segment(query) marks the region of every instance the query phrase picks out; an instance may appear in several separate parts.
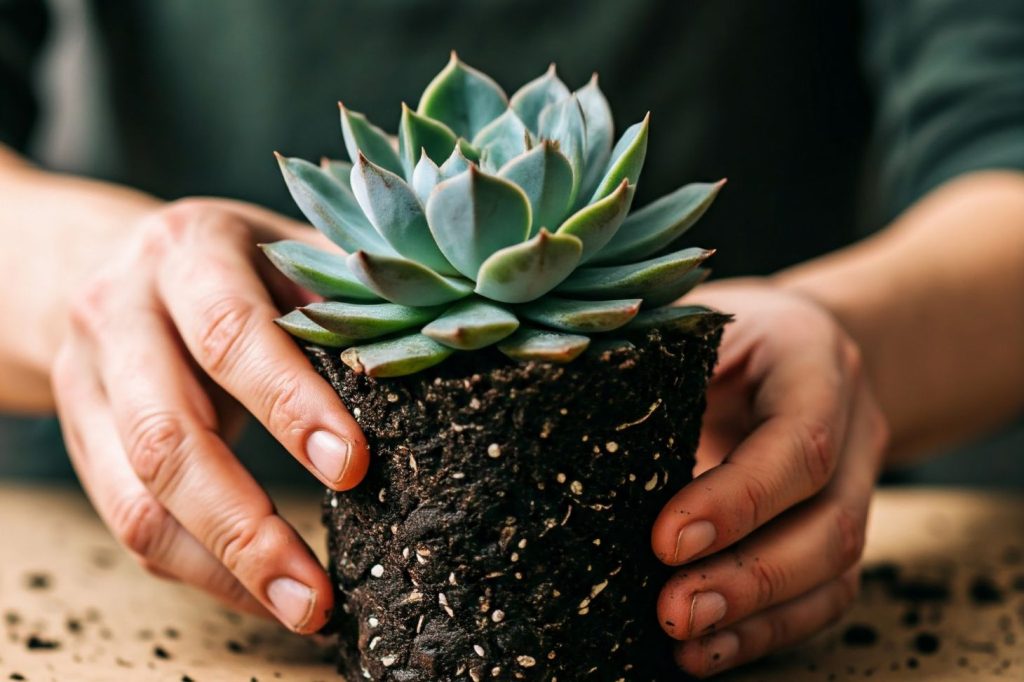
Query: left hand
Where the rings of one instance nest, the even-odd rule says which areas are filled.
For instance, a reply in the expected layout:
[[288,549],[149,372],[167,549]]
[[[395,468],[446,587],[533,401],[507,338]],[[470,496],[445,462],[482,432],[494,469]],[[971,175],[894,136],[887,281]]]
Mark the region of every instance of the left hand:
[[689,299],[737,315],[724,334],[719,365],[711,383],[694,481],[675,495],[658,517],[652,532],[652,547],[662,562],[682,568],[664,586],[658,602],[658,616],[664,630],[677,641],[675,661],[687,672],[704,677],[744,663],[810,636],[840,616],[855,596],[869,503],[887,443],[887,424],[864,376],[859,348],[825,309],[810,300],[752,279],[704,285]]

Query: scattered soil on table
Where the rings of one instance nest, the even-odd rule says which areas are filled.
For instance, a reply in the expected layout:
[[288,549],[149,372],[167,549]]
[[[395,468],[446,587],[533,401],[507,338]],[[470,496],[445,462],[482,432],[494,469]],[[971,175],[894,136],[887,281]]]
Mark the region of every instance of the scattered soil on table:
[[920,632],[914,639],[913,646],[916,651],[923,654],[932,654],[939,650],[941,643],[940,638],[933,633],[927,632]]
[[971,583],[969,590],[971,600],[977,605],[985,605],[998,604],[1004,602],[1004,597],[1002,591],[989,576],[977,576]]
[[50,650],[59,648],[62,643],[58,640],[46,639],[33,634],[26,641],[26,648],[32,650]]
[[878,634],[875,628],[869,625],[861,624],[852,624],[843,632],[843,642],[848,646],[856,646],[861,647],[874,645],[878,639]]
[[47,573],[39,572],[36,572],[26,575],[26,586],[32,590],[45,590],[50,588],[52,583],[51,577]]

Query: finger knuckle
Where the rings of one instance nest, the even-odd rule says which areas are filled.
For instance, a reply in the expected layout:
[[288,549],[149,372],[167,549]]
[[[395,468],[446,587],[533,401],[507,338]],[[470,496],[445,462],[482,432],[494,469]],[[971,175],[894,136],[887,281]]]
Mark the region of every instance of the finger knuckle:
[[128,458],[140,480],[159,497],[172,486],[174,481],[178,478],[185,459],[186,430],[180,418],[168,413],[151,413],[140,417],[130,426],[126,443]]
[[85,282],[71,301],[69,308],[69,318],[73,329],[90,337],[95,337],[101,334],[109,318],[110,300],[115,289],[115,283],[110,276],[103,274],[94,276]]
[[760,526],[769,516],[774,494],[770,485],[762,478],[756,475],[751,475],[744,478],[742,485],[742,490],[747,500],[746,509],[746,518],[745,523],[748,528],[755,528]]
[[772,614],[766,618],[766,626],[767,630],[764,650],[768,651],[778,649],[785,646],[790,643],[793,638],[792,623],[788,618],[776,614]]
[[216,536],[211,549],[214,554],[231,573],[237,574],[239,567],[245,563],[246,557],[252,554],[255,545],[258,541],[260,536],[260,524],[247,517],[239,516],[226,521]]
[[137,495],[125,499],[114,507],[112,523],[116,538],[125,547],[145,561],[155,564],[171,518],[168,512],[153,498],[147,495]]
[[848,373],[851,377],[858,378],[864,375],[864,361],[863,354],[859,346],[855,342],[845,337],[841,343],[841,357],[844,365]]
[[800,462],[808,479],[816,491],[824,487],[831,477],[837,460],[837,451],[832,428],[823,421],[812,421],[805,423],[798,433],[798,450],[800,454]]
[[860,585],[860,573],[859,566],[856,566],[852,569],[847,571],[839,580],[839,610],[844,611],[849,605],[853,603],[859,593]]
[[780,566],[772,562],[768,562],[759,558],[755,558],[750,564],[752,577],[754,585],[754,593],[755,609],[758,610],[775,603],[779,595],[783,594],[789,581],[785,570]]
[[197,342],[197,359],[204,368],[212,374],[221,374],[230,371],[233,361],[249,331],[254,315],[254,305],[242,296],[227,295],[217,299],[207,306],[199,315],[199,328]]
[[854,565],[860,558],[864,548],[865,536],[864,524],[860,515],[843,506],[839,506],[834,513],[835,552],[837,564],[840,569],[844,569]]
[[275,382],[269,392],[267,419],[270,431],[277,436],[287,436],[304,432],[307,428],[307,421],[299,404],[301,396],[298,382],[292,377],[286,376]]

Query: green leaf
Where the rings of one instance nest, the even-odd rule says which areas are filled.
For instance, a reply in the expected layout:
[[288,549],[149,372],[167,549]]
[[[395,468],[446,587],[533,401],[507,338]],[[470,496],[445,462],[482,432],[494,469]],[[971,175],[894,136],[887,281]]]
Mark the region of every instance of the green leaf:
[[592,195],[604,172],[611,154],[614,128],[612,113],[609,105],[598,85],[598,78],[596,72],[588,84],[576,92],[583,112],[587,132],[584,159],[584,172],[579,195],[582,200]]
[[455,147],[448,158],[439,168],[441,180],[449,179],[468,170],[472,162],[466,155],[463,146],[460,144]]
[[401,177],[370,162],[360,152],[352,174],[352,192],[371,223],[399,254],[421,263],[441,274],[448,275],[458,274],[437,247],[431,234],[421,205],[416,195]]
[[414,261],[398,257],[385,256],[359,251],[348,257],[346,262],[351,272],[364,284],[382,298],[391,302],[411,306],[427,306],[445,304],[465,297],[472,293],[472,284],[459,278],[445,277]]
[[475,292],[490,299],[506,303],[524,303],[544,295],[570,275],[578,263],[582,247],[580,240],[573,236],[552,234],[543,228],[536,236],[525,242],[509,246],[494,253],[480,266]]
[[386,254],[394,254],[393,250],[376,231],[366,217],[349,189],[342,185],[330,174],[313,164],[299,158],[287,158],[275,153],[291,195],[302,212],[312,224],[332,241],[348,252],[364,249]]
[[360,152],[373,163],[394,173],[401,174],[403,170],[403,165],[392,144],[392,139],[383,130],[369,122],[365,115],[349,110],[339,101],[341,125],[345,146],[351,161],[355,161]]
[[482,129],[473,140],[473,145],[481,151],[481,167],[488,172],[496,172],[508,162],[524,153],[530,148],[531,140],[529,132],[513,110],[509,109],[504,113]]
[[309,319],[299,311],[292,311],[287,314],[274,320],[277,325],[296,338],[323,346],[334,348],[349,346],[354,340],[328,330],[318,325]]
[[571,94],[568,88],[557,76],[555,64],[553,62],[544,74],[521,87],[510,99],[509,105],[516,113],[530,131],[537,132],[540,114],[543,109],[553,103],[568,98]]
[[648,140],[650,113],[648,113],[642,121],[628,128],[616,144],[611,154],[611,160],[597,188],[590,199],[591,203],[600,199],[612,192],[624,179],[628,179],[631,184],[636,185],[640,175],[646,155]]
[[323,157],[320,163],[320,168],[340,183],[344,187],[351,190],[350,179],[352,164],[348,161],[334,160]]
[[395,377],[412,374],[440,363],[452,354],[454,350],[438,343],[423,335],[417,333],[397,338],[349,348],[342,352],[340,359],[355,372],[377,378]]
[[424,327],[422,333],[440,343],[453,348],[463,350],[474,350],[488,346],[512,334],[519,326],[519,322],[515,315],[504,308],[482,300],[467,300],[458,303]]
[[586,143],[586,127],[582,108],[576,95],[571,94],[569,98],[551,104],[542,111],[539,118],[539,134],[542,139],[549,139],[558,143],[559,149],[568,159],[573,170],[573,184],[569,203],[574,205],[583,177]]
[[462,62],[453,51],[449,63],[430,83],[422,95],[417,110],[421,114],[442,122],[459,136],[470,140],[489,123],[499,116],[507,107],[507,97],[499,85],[488,76]]
[[315,323],[328,330],[356,341],[374,338],[393,333],[428,322],[441,313],[443,309],[439,306],[415,307],[386,303],[365,305],[337,302],[312,303],[300,309],[304,315]]
[[414,169],[411,178],[410,185],[421,205],[425,205],[433,188],[442,180],[439,167],[430,158],[424,151],[421,151],[421,156]]
[[498,349],[508,357],[521,361],[535,361],[559,363],[568,363],[580,355],[589,345],[590,339],[585,336],[564,333],[544,331],[525,327],[521,327],[515,334],[498,345]]
[[456,269],[470,279],[475,279],[481,264],[493,253],[507,246],[521,242],[527,237],[530,223],[530,206],[526,196],[520,188],[511,182],[485,173],[472,166],[468,171],[438,184],[431,194],[426,206],[427,221],[438,247]]
[[567,211],[572,188],[573,177],[571,165],[566,157],[557,150],[557,146],[554,142],[545,140],[526,153],[512,160],[500,170],[499,176],[515,183],[524,191],[530,203],[532,217],[530,231],[531,236],[537,233],[541,227],[551,227],[559,224]]
[[470,161],[474,163],[479,163],[480,159],[480,151],[464,138],[459,137],[457,141],[457,146],[463,155]]
[[677,239],[701,218],[713,202],[726,180],[715,183],[695,183],[686,185],[636,211],[627,217],[621,228],[604,248],[593,259],[593,263],[612,263],[633,261],[648,257],[673,243]]
[[657,258],[629,265],[582,268],[574,272],[556,291],[562,294],[591,298],[644,297],[678,281],[685,273],[695,268],[712,255],[715,251],[698,248],[689,248]]
[[674,303],[680,298],[705,281],[711,275],[711,269],[699,267],[684,274],[675,281],[667,283],[657,290],[649,293],[643,300],[643,308],[655,308]]
[[367,301],[377,301],[381,298],[361,283],[348,269],[345,263],[346,254],[340,253],[330,253],[301,242],[290,240],[285,240],[259,246],[278,270],[295,283],[308,290],[326,298],[340,298]]
[[579,301],[548,296],[516,308],[517,315],[530,321],[558,330],[583,333],[599,333],[614,330],[626,324],[640,312],[641,299],[626,299],[599,301]]
[[719,328],[733,319],[731,315],[721,313],[700,305],[690,305],[686,306],[673,306],[641,311],[622,331],[633,334],[644,333],[652,329],[665,329],[702,336]]
[[564,222],[557,230],[557,234],[570,234],[580,239],[583,244],[583,253],[579,262],[584,263],[600,251],[619,230],[629,210],[634,194],[635,186],[629,185],[627,180],[623,180],[616,190],[602,199],[582,208]]
[[410,176],[423,151],[437,164],[443,163],[449,156],[456,145],[457,136],[444,124],[416,113],[403,103],[399,131],[399,149],[405,171],[406,177]]

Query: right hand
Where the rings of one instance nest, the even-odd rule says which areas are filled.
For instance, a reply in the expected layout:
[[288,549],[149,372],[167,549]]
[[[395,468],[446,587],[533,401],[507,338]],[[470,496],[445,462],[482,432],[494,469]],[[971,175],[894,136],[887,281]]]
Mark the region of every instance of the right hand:
[[103,520],[149,572],[198,586],[238,610],[271,615],[296,632],[310,633],[322,628],[333,606],[333,588],[323,568],[293,528],[278,515],[271,500],[232,453],[227,443],[247,410],[257,417],[297,460],[326,485],[338,491],[352,488],[365,476],[369,458],[364,436],[334,391],[317,373],[288,335],[272,322],[279,313],[274,299],[283,306],[302,302],[305,295],[273,269],[254,245],[283,238],[315,240],[314,231],[263,209],[227,200],[191,199],[170,204],[148,216],[81,290],[71,305],[68,332],[52,369],[52,385],[68,451],[84,487]]

